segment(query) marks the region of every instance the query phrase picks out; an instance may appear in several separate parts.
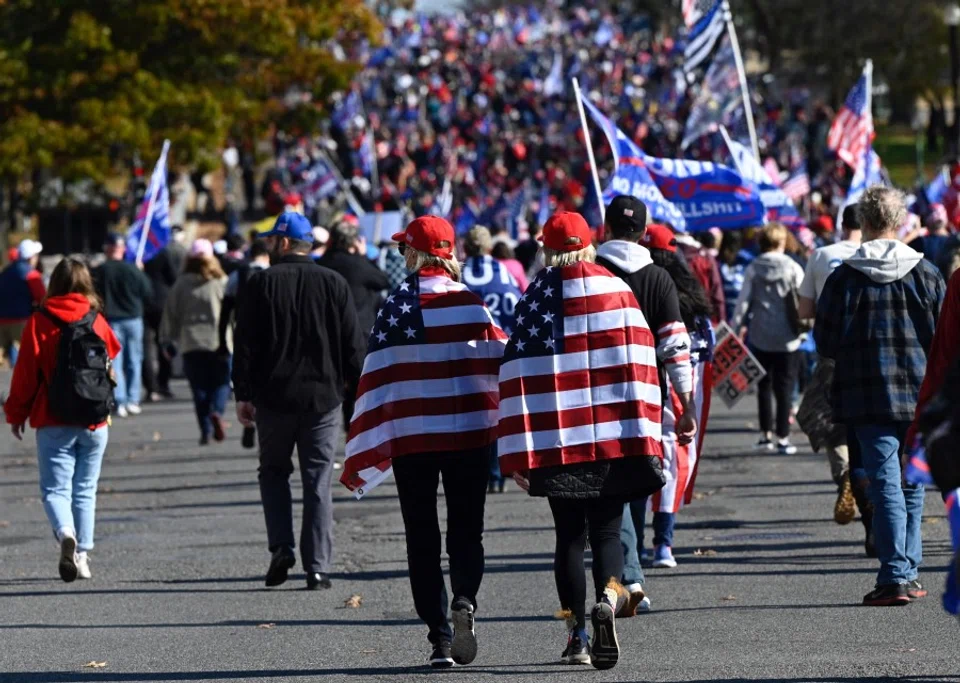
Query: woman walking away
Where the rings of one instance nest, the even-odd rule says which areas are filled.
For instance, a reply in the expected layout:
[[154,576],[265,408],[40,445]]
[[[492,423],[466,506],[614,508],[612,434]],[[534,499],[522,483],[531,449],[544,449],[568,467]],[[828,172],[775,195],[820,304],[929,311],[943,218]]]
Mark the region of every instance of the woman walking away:
[[[796,306],[799,288],[804,276],[803,268],[785,254],[787,231],[783,225],[771,223],[762,230],[758,241],[762,254],[745,270],[743,287],[737,300],[731,324],[734,331],[747,331],[750,347],[767,373],[758,385],[758,397],[761,437],[757,445],[758,450],[773,451],[788,455],[795,453],[797,449],[789,441],[792,398],[799,371],[799,357],[797,352],[801,344],[802,337],[796,325],[799,312]],[[772,404],[776,396],[776,422]],[[775,424],[776,444],[771,440]]]
[[88,553],[93,549],[96,495],[102,460],[108,441],[108,419],[114,403],[110,364],[120,351],[120,344],[100,312],[100,305],[88,269],[81,261],[67,257],[54,269],[42,308],[27,320],[9,395],[3,407],[15,438],[21,441],[27,419],[36,431],[41,495],[45,511],[60,547],[59,574],[65,582],[91,578]]
[[[506,338],[479,297],[461,284],[461,269],[454,257],[455,232],[448,222],[432,215],[416,219],[392,239],[404,249],[407,268],[411,273],[388,297],[371,334],[347,441],[342,483],[361,496],[382,481],[393,467],[406,537],[410,581],[417,614],[429,629],[428,638],[434,649],[428,662],[436,669],[471,663],[478,653],[473,619],[484,569],[483,520],[489,473],[489,458],[496,438],[498,394],[497,376]],[[441,539],[437,506],[437,490],[441,477],[447,504],[447,550],[450,561],[453,629],[448,620],[448,598],[441,565]]]
[[[661,440],[661,396],[654,337],[628,284],[595,262],[596,254],[587,223],[580,214],[561,212],[548,219],[543,231],[544,268],[530,285],[524,300],[517,305],[517,327],[510,338],[500,371],[500,398],[499,449],[501,469],[532,495],[547,498],[554,518],[556,537],[554,569],[560,604],[568,626],[567,644],[561,657],[564,664],[591,664],[600,670],[615,667],[620,655],[614,615],[625,607],[630,597],[619,582],[624,566],[619,534],[625,503],[651,494],[663,487]],[[591,612],[594,639],[589,646],[586,631],[584,552],[588,534],[593,555],[593,574],[596,602]]]
[[232,333],[227,329],[227,354],[219,353],[219,323],[228,279],[214,254],[213,246],[208,240],[198,239],[193,244],[182,274],[177,280],[166,302],[160,334],[166,354],[172,355],[177,352],[182,353],[184,370],[190,385],[200,430],[200,446],[208,445],[211,434],[218,443],[226,438],[223,417],[230,391],[230,350],[232,346]]

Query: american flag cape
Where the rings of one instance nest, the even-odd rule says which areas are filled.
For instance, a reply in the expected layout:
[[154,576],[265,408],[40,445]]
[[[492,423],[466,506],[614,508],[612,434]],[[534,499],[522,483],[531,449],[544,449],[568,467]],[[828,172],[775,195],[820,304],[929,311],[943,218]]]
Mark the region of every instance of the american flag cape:
[[507,338],[478,297],[441,270],[428,267],[406,278],[388,297],[373,328],[358,389],[355,408],[346,443],[346,457],[341,482],[359,498],[389,476],[392,459],[414,453],[477,449],[495,442],[497,429],[498,373]]
[[543,268],[532,283],[516,308],[516,324],[499,371],[500,407],[498,450],[501,471],[505,474],[544,467],[575,464],[638,455],[661,455],[661,397],[654,337],[628,284],[601,266],[584,262],[568,266]]
[[709,320],[701,318],[690,332],[691,342],[691,363],[693,375],[693,397],[698,425],[697,437],[689,444],[680,446],[676,439],[676,420],[682,408],[679,397],[667,378],[670,400],[664,405],[663,420],[663,471],[666,482],[664,487],[651,497],[653,511],[675,513],[683,506],[692,502],[695,481],[699,466],[702,446],[709,416],[712,387],[712,365],[715,336]]
[[844,105],[836,117],[829,132],[827,142],[828,148],[836,152],[838,156],[855,171],[859,170],[865,162],[865,154],[874,137],[874,125],[871,108],[872,63],[868,60],[861,77],[848,95]]

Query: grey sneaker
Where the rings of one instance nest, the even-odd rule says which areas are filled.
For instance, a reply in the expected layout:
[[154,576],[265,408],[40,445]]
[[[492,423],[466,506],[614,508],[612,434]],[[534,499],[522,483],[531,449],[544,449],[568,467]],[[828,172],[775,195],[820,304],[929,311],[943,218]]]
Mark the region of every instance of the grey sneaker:
[[82,552],[77,554],[76,562],[79,579],[86,580],[92,579],[92,575],[89,564],[89,558],[87,552]]
[[77,550],[77,542],[75,537],[69,535],[62,538],[60,547],[59,574],[63,581],[69,583],[75,581],[78,576],[78,569],[76,552]]
[[477,656],[478,646],[475,630],[474,608],[471,602],[464,598],[457,598],[452,605],[452,620],[454,632],[454,636],[451,646],[451,652],[454,662],[460,665],[466,665],[472,663]]

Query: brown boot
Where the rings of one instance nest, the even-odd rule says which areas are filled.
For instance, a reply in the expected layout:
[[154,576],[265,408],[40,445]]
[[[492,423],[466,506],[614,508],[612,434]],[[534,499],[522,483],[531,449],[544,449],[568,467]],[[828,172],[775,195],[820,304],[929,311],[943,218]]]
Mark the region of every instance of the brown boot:
[[857,507],[852,489],[851,479],[849,473],[845,473],[838,486],[838,496],[834,508],[834,519],[837,524],[844,525],[851,523],[855,519]]

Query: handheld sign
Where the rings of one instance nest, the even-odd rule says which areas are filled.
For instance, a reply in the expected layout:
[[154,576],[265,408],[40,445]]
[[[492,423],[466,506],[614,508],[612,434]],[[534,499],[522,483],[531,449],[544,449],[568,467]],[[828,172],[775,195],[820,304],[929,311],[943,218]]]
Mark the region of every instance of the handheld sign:
[[720,323],[716,330],[716,344],[713,357],[714,393],[718,394],[728,408],[732,407],[757,383],[765,376],[766,372],[744,343],[726,323]]

